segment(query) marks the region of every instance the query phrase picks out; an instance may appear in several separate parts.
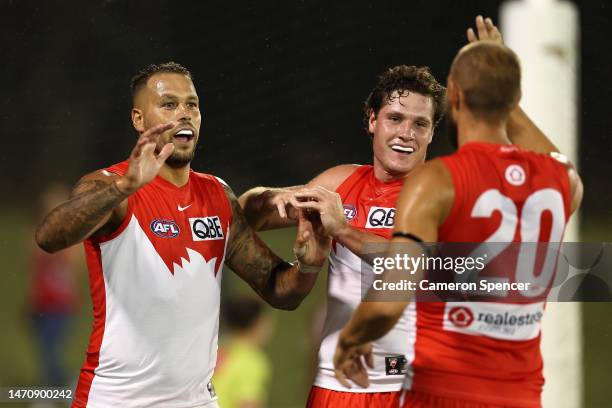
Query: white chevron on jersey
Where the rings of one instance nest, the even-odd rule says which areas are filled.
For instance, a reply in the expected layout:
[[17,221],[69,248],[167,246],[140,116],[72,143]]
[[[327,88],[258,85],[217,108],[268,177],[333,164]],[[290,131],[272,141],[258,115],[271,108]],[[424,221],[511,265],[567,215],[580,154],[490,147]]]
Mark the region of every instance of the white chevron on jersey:
[[[174,275],[170,272],[141,228],[136,217],[132,215],[132,219],[121,235],[100,245],[104,282],[106,289],[106,322],[99,360],[89,394],[88,407],[140,407],[145,406],[184,407],[208,403],[212,399],[206,387],[211,379],[216,360],[221,272],[214,276],[216,258],[206,261],[199,252],[187,248],[189,260],[183,258],[182,267],[174,263]],[[131,268],[127,265],[147,265],[147,268]]]

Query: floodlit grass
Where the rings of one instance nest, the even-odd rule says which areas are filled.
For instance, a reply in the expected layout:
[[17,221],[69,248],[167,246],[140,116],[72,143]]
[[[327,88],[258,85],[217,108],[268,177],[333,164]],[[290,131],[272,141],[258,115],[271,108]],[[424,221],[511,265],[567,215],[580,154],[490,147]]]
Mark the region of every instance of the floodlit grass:
[[[36,347],[30,334],[26,300],[27,276],[27,247],[31,242],[31,227],[28,218],[15,212],[2,211],[0,237],[0,257],[3,266],[0,302],[0,319],[3,329],[0,338],[0,387],[38,385]],[[269,407],[303,407],[311,384],[316,360],[316,344],[313,340],[312,318],[318,308],[325,306],[326,272],[320,276],[315,289],[298,309],[292,312],[272,311],[276,322],[275,331],[267,350],[273,364],[273,378],[269,393]],[[612,398],[609,376],[612,369],[612,352],[609,347],[612,342],[612,303],[585,303],[583,325],[584,333],[585,407],[608,407]],[[83,299],[66,342],[64,352],[65,360],[75,380],[84,357],[91,326],[91,302],[88,295],[86,271],[83,271],[82,289]],[[282,231],[261,233],[264,240],[281,256],[288,260],[293,260],[292,251],[295,229],[287,229]],[[611,241],[609,223],[600,222],[596,224],[583,223],[582,236],[584,241]],[[226,267],[224,271],[222,296],[253,291]],[[1,404],[6,408],[28,406],[24,404]]]

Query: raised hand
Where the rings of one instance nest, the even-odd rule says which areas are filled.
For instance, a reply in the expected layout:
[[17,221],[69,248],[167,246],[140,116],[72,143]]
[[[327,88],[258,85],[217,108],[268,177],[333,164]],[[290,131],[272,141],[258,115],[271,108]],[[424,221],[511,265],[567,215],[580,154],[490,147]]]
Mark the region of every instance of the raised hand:
[[480,40],[497,42],[503,45],[503,41],[501,33],[498,28],[494,24],[491,18],[484,18],[478,15],[475,20],[477,35],[473,28],[468,28],[467,33],[467,38],[469,43],[475,42]]
[[357,347],[342,347],[339,342],[333,358],[335,376],[342,385],[348,388],[351,388],[348,378],[361,387],[366,388],[369,386],[369,380],[367,370],[364,365],[364,360],[368,367],[373,368],[373,361],[372,346],[370,342]]
[[160,153],[156,155],[155,150],[157,144],[157,140],[162,133],[172,128],[175,125],[171,122],[152,127],[143,133],[139,138],[129,157],[129,165],[126,174],[116,181],[117,188],[122,192],[126,194],[131,194],[154,179],[167,159],[174,152],[174,145],[170,143],[165,144]]
[[325,262],[329,254],[331,247],[331,239],[325,232],[318,217],[308,217],[303,210],[297,211],[298,217],[298,229],[294,247],[294,252],[300,264],[300,270],[305,273],[314,272],[318,272]]
[[333,237],[337,236],[343,229],[347,227],[347,224],[340,196],[338,193],[330,191],[321,186],[317,186],[314,188],[301,190],[295,193],[295,198],[302,201],[296,201],[293,205],[302,210],[313,210],[319,213],[322,225],[325,233]]

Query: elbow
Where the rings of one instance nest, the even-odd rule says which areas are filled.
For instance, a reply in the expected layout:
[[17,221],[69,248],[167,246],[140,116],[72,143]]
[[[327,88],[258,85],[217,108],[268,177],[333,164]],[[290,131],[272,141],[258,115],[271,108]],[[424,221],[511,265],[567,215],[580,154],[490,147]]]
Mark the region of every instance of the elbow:
[[245,209],[244,212],[245,218],[247,222],[248,225],[255,231],[260,231],[262,230],[263,222],[253,211],[249,211],[249,209]]
[[46,252],[51,254],[56,252],[61,249],[57,243],[54,243],[50,238],[44,231],[42,224],[37,229],[35,233],[35,241],[39,248]]
[[290,311],[296,310],[302,303],[303,297],[298,298],[284,299],[266,299],[267,303],[272,307],[279,310]]
[[301,299],[299,300],[294,302],[288,303],[283,304],[279,309],[287,311],[293,311],[297,309],[301,304]]

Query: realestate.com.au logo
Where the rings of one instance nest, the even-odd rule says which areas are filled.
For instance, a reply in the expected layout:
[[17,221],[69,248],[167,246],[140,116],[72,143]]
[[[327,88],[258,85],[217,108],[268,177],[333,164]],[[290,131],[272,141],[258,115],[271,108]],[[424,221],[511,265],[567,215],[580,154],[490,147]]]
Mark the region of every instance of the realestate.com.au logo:
[[467,327],[473,322],[474,318],[472,311],[466,307],[461,306],[459,307],[455,307],[450,310],[448,315],[450,320],[455,326],[460,327]]
[[455,326],[461,328],[469,327],[474,321],[482,322],[489,325],[502,326],[519,326],[538,324],[544,314],[541,311],[512,313],[513,312],[496,313],[478,312],[475,320],[474,314],[470,308],[463,306],[459,306],[449,309],[448,316],[449,321]]

